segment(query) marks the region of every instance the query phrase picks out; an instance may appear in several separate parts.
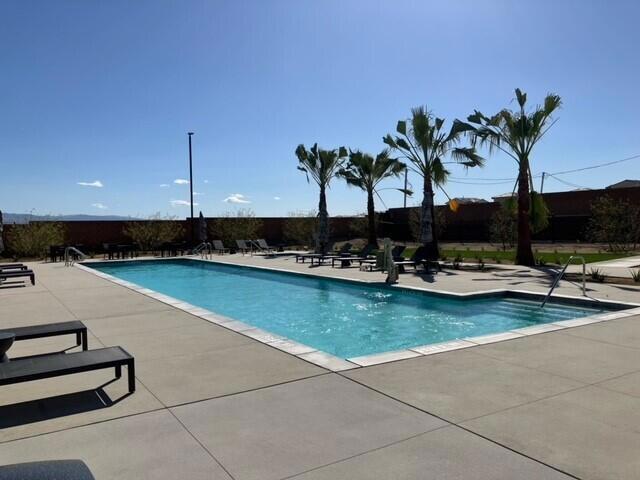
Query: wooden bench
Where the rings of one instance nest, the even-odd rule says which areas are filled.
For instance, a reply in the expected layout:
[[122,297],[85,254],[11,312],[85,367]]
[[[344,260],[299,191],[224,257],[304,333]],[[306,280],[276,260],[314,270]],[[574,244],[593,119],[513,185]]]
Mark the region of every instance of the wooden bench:
[[129,353],[119,346],[115,346],[73,353],[59,353],[12,360],[0,364],[0,385],[6,385],[91,371],[109,368],[115,368],[115,378],[120,378],[122,366],[126,366],[128,370],[128,389],[131,394],[135,391],[135,375],[134,358]]
[[76,346],[82,345],[83,350],[88,350],[87,327],[80,321],[69,321],[64,322],[30,326],[11,328],[0,329],[0,333],[13,333],[15,336],[15,341],[32,339],[49,337],[63,335],[72,334],[76,334]]

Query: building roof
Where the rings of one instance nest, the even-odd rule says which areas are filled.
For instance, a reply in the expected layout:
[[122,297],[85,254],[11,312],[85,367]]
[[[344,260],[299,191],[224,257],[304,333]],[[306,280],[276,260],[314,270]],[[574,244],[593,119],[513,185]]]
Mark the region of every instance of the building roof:
[[455,197],[457,198],[452,199],[456,201],[460,204],[465,204],[484,203],[488,203],[486,199],[481,198],[469,197]]
[[626,179],[624,180],[608,186],[606,188],[608,189],[623,188],[640,187],[640,180],[634,180]]

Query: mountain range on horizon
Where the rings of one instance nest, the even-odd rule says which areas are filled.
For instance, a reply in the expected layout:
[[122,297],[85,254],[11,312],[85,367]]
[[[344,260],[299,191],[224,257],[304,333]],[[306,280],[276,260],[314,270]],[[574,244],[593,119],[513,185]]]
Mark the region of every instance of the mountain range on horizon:
[[26,213],[9,213],[2,212],[3,222],[5,224],[25,224],[31,221],[97,221],[95,220],[105,221],[140,220],[140,218],[129,216],[107,215],[76,214],[64,215],[34,215]]

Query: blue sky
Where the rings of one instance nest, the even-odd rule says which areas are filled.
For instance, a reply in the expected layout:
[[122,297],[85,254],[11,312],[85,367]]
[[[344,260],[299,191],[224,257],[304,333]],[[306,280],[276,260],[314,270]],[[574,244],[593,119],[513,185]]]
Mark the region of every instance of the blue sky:
[[[157,211],[182,217],[188,215],[188,186],[173,181],[188,178],[186,131],[194,131],[194,184],[196,208],[209,215],[250,207],[259,215],[280,215],[316,207],[317,191],[296,168],[295,147],[299,143],[358,148],[375,153],[384,147],[381,140],[415,105],[424,104],[449,121],[478,109],[488,114],[510,105],[515,86],[527,91],[531,101],[541,101],[548,91],[560,94],[564,103],[558,122],[533,154],[534,173],[563,171],[640,154],[639,28],[640,4],[636,1],[485,1],[459,0],[455,2],[346,0],[166,1],[56,1],[2,0],[0,10],[0,209],[8,212],[122,214],[147,216]],[[625,178],[640,178],[640,158],[616,166],[560,177],[576,185],[598,188]],[[335,180],[328,197],[330,214],[351,214],[365,211],[365,195]],[[456,181],[482,183],[475,178],[512,178],[516,164],[504,156],[494,155],[482,171],[453,171]],[[510,184],[450,184],[446,187],[449,195],[488,197],[512,190]],[[380,193],[387,207],[402,206],[402,195],[389,189]],[[544,191],[571,189],[551,178]],[[419,188],[419,178],[410,175],[411,184]],[[399,186],[399,181],[389,181],[383,187]],[[77,184],[99,182],[103,187]]]

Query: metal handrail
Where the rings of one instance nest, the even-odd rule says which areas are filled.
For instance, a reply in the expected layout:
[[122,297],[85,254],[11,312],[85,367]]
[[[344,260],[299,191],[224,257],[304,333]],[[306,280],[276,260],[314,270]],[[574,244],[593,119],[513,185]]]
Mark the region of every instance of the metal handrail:
[[[200,254],[201,258],[206,259],[208,254],[210,256],[212,255],[213,247],[211,243],[209,242],[203,242],[197,246],[193,249],[193,253],[196,254]],[[203,253],[206,248],[207,252],[208,253]]]
[[69,246],[67,247],[66,247],[64,252],[65,266],[70,267],[68,266],[73,266],[75,259],[69,254],[72,252],[83,258],[83,259],[88,257],[89,256],[85,254],[76,248],[76,247]]
[[569,265],[574,258],[581,260],[582,266],[582,290],[583,296],[587,296],[586,293],[586,264],[585,260],[583,256],[574,255],[569,257],[568,261],[567,261],[562,269],[556,277],[549,291],[541,304],[541,308],[543,308],[566,271]]

